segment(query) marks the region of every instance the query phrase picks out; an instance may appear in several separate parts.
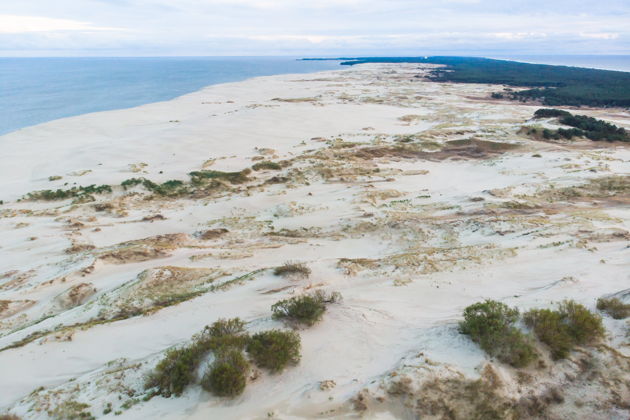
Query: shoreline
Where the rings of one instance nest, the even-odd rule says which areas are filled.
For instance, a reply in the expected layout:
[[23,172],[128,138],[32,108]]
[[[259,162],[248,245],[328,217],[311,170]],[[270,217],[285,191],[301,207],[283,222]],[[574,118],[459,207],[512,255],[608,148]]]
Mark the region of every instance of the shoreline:
[[[96,125],[102,124],[103,120],[109,121],[121,115],[126,116],[132,115],[138,120],[142,120],[142,115],[145,111],[154,112],[161,112],[160,108],[173,109],[173,113],[178,112],[174,109],[180,102],[189,105],[196,100],[203,102],[204,95],[213,95],[216,90],[218,95],[229,95],[229,90],[242,84],[257,85],[268,79],[272,81],[276,79],[280,80],[297,78],[301,76],[323,74],[330,72],[342,72],[347,69],[341,68],[339,69],[305,73],[294,73],[265,76],[258,76],[235,82],[229,82],[209,85],[196,91],[181,95],[169,100],[149,103],[133,107],[88,113],[54,120],[20,129],[0,136],[0,142],[32,142],[34,150],[38,141],[46,142],[46,138],[56,141],[56,132],[60,127],[63,131],[64,126],[69,125],[78,133],[82,129]],[[32,183],[32,187],[24,189],[22,193],[16,191],[11,195],[0,198],[5,200],[13,200],[31,191],[38,189],[45,189],[49,185],[45,179],[49,176],[56,176],[52,173],[71,172],[79,172],[88,170],[81,166],[77,166],[60,172],[52,169],[51,175],[42,174]],[[94,179],[89,177],[78,179],[85,182],[98,184],[105,182],[105,178]],[[73,145],[65,145],[61,141],[59,146],[81,148],[82,144],[78,141]],[[19,167],[20,158],[14,157],[5,160],[16,163],[14,167]],[[7,174],[13,174],[10,163],[6,163],[3,167],[7,170]],[[174,119],[160,121],[176,125],[180,120]],[[93,162],[89,165],[94,171],[99,166],[99,162]],[[159,178],[167,179],[169,175],[153,174]],[[211,100],[206,100],[207,105],[214,105]],[[124,167],[117,167],[118,170],[124,171]],[[128,164],[138,163],[130,160]],[[186,174],[179,172],[179,177]],[[41,156],[47,160],[49,156]],[[65,160],[57,159],[58,163]],[[27,151],[24,156],[31,153]],[[198,112],[195,118],[199,118]],[[46,132],[50,130],[52,135]],[[142,150],[142,146],[136,149]],[[61,185],[61,182],[54,185]]]
[[[124,59],[112,57],[54,58],[43,57],[26,59],[40,62],[40,66],[48,67],[47,71],[36,75],[30,71],[31,66],[24,64],[20,58],[0,58],[4,65],[6,82],[13,87],[6,92],[3,105],[7,107],[4,118],[0,118],[0,125],[5,126],[0,132],[6,134],[35,125],[65,118],[97,112],[126,109],[157,102],[167,101],[218,84],[242,81],[249,78],[269,75],[298,74],[325,70],[333,64],[300,64],[298,60],[287,57],[188,57],[177,58],[165,57],[128,58]],[[49,87],[44,96],[36,87],[37,83]],[[17,127],[7,133],[3,132],[10,127]],[[75,78],[77,82],[70,84],[70,77]],[[12,77],[12,73],[22,75],[18,77]],[[29,100],[29,95],[34,97],[36,101]]]

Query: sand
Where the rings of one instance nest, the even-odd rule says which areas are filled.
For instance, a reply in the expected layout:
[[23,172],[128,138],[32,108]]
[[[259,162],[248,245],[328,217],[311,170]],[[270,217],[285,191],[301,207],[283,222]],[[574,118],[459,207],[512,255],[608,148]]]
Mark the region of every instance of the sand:
[[[628,303],[630,283],[630,146],[586,141],[548,143],[524,135],[521,126],[555,123],[530,120],[538,105],[488,99],[497,86],[436,83],[423,79],[427,66],[368,64],[336,71],[265,77],[215,86],[166,102],[57,120],[2,136],[0,230],[0,300],[9,302],[0,314],[0,409],[27,418],[53,418],[70,402],[84,403],[93,417],[191,419],[222,418],[417,418],[419,412],[431,419],[419,402],[439,398],[456,406],[463,400],[452,392],[422,386],[430,381],[473,380],[493,374],[501,378],[500,397],[518,400],[554,386],[564,388],[563,402],[547,403],[545,418],[628,418],[628,322],[604,316],[607,336],[599,350],[579,349],[566,360],[527,370],[530,381],[517,382],[525,374],[492,359],[457,329],[463,308],[483,299],[496,299],[525,310],[572,298],[595,311],[596,298],[617,294]],[[232,400],[217,398],[193,384],[179,397],[144,400],[144,379],[169,347],[181,344],[219,318],[241,317],[250,332],[286,327],[271,317],[270,306],[278,300],[317,289],[342,293],[342,302],[329,305],[321,323],[298,330],[303,343],[301,363],[275,376],[261,369],[242,395]],[[282,163],[282,169],[251,171],[244,182],[220,181],[200,192],[172,197],[157,196],[141,186],[122,189],[123,180],[142,177],[158,183],[174,179],[188,182],[191,170],[241,171],[262,160]],[[77,200],[38,201],[23,199],[31,191],[111,184],[114,191]],[[304,262],[313,271],[307,279],[275,277],[273,268],[289,260]],[[630,129],[630,114],[622,109],[579,111]],[[579,363],[586,353],[597,363],[588,381]],[[617,180],[627,189],[608,190],[595,182],[604,178]],[[165,297],[194,293],[171,305],[158,305]],[[400,378],[409,378],[402,392],[391,390]],[[582,193],[557,195],[574,187]]]

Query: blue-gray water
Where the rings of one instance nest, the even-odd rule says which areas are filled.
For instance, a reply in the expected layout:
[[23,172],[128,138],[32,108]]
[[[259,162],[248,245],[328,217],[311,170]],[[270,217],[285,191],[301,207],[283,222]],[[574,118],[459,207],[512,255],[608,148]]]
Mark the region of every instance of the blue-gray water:
[[630,72],[630,55],[501,55],[497,56],[491,56],[491,58],[504,59],[529,63],[559,65],[600,69],[622,71]]
[[299,61],[294,58],[281,57],[211,57],[179,58],[0,58],[0,135],[25,127],[60,118],[98,111],[126,108],[159,101],[168,100],[213,84],[243,80],[251,77],[291,73],[301,73],[340,68],[337,61]]
[[[92,112],[131,107],[153,102],[167,100],[213,84],[243,80],[250,77],[290,73],[301,73],[340,68],[337,61],[302,61],[285,57],[208,57],[188,58],[0,58],[0,135],[25,127],[60,118]],[[615,70],[630,71],[630,55],[622,56],[534,56],[515,55],[492,57],[533,63],[567,65]]]

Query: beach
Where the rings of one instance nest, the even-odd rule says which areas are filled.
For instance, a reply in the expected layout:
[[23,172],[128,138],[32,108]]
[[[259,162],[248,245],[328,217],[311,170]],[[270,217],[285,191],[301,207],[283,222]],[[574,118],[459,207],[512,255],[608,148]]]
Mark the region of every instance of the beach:
[[[426,78],[432,64],[364,64],[333,71],[263,77],[211,86],[169,101],[67,118],[26,128],[0,137],[5,149],[0,159],[2,185],[0,217],[0,319],[0,409],[28,418],[54,418],[56,407],[78,403],[94,417],[189,419],[417,418],[420,400],[458,401],[443,384],[496,377],[493,401],[519,401],[552,389],[562,389],[562,401],[545,404],[549,418],[628,418],[629,367],[628,322],[603,315],[606,336],[601,347],[580,349],[564,360],[552,361],[538,343],[544,363],[521,371],[496,361],[457,329],[465,306],[491,298],[521,309],[546,308],[570,298],[594,311],[597,298],[615,296],[627,300],[630,284],[630,146],[626,143],[595,142],[585,139],[551,142],[530,135],[527,127],[555,127],[554,121],[532,119],[539,105],[491,98],[501,85],[437,83]],[[342,301],[328,305],[320,323],[296,329],[302,340],[300,363],[276,374],[254,368],[243,394],[233,399],[217,398],[194,384],[179,397],[146,396],[145,379],[168,349],[184,343],[218,319],[241,317],[250,333],[289,326],[272,317],[270,308],[277,301],[317,290],[341,293]],[[624,109],[562,108],[630,128],[630,113]],[[78,193],[69,199],[44,200],[30,192],[107,185],[110,191]],[[281,277],[273,269],[289,261],[303,263],[311,270],[307,277]],[[193,192],[160,194],[142,179],[161,185],[174,179]]]

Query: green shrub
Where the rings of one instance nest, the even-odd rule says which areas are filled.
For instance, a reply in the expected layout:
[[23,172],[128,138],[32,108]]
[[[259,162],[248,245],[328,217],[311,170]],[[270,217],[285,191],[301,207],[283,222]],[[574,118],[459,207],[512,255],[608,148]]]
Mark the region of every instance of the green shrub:
[[288,261],[290,262],[286,262],[281,266],[279,266],[274,269],[274,274],[278,276],[289,277],[307,278],[311,275],[311,270],[303,263],[292,262]]
[[340,298],[340,294],[335,292],[327,296],[323,291],[319,290],[312,294],[294,297],[280,301],[272,305],[271,309],[273,313],[273,318],[286,320],[300,324],[311,326],[320,320],[326,309],[326,304],[337,302]]
[[124,180],[121,184],[122,188],[126,190],[134,186],[141,184],[145,181],[145,178],[129,178],[131,179]]
[[232,319],[220,319],[211,325],[205,328],[203,334],[207,337],[208,347],[218,355],[228,352],[234,349],[243,350],[247,344],[249,337],[244,328],[244,322],[238,318]]
[[191,343],[186,346],[168,350],[164,358],[159,362],[154,371],[149,376],[145,384],[145,388],[157,388],[157,392],[163,396],[180,395],[187,386],[195,382],[196,378],[196,372],[202,360],[210,351],[214,351],[219,359],[234,349],[241,350],[247,345],[248,337],[244,330],[244,323],[239,318],[229,320],[221,319],[204,329],[201,333],[194,336]]
[[159,195],[166,196],[173,196],[185,194],[189,192],[187,186],[181,180],[170,180],[160,184],[154,182],[145,178],[131,178],[122,182],[121,185],[125,190],[137,185],[141,185],[147,190]]
[[548,309],[533,309],[524,314],[524,319],[526,324],[533,329],[534,333],[539,340],[547,345],[550,349],[552,358],[557,359],[565,358],[569,353],[573,347],[573,340],[563,322],[562,316],[559,312]]
[[263,161],[255,164],[251,167],[256,171],[263,170],[281,170],[282,166],[279,164],[275,162],[267,161]]
[[603,337],[605,332],[601,317],[574,301],[568,300],[563,302],[559,306],[559,313],[565,318],[571,335],[577,344],[587,344]]
[[469,335],[474,342],[478,343],[485,352],[503,362],[516,367],[523,367],[527,365],[537,357],[536,353],[529,339],[513,325],[519,320],[519,311],[515,308],[510,308],[503,303],[491,300],[487,300],[468,306],[464,311],[464,320],[460,324],[460,332]]
[[168,350],[164,358],[159,362],[154,371],[149,377],[146,383],[146,388],[151,388],[156,387],[161,395],[168,397],[172,394],[177,396],[181,394],[185,388],[195,380],[195,373],[200,363],[206,352],[206,349],[198,343],[193,343],[192,345]]
[[574,301],[563,301],[556,310],[546,309],[534,309],[527,312],[524,316],[525,323],[532,329],[539,340],[548,346],[554,359],[559,359],[567,357],[570,351],[577,345],[584,345],[603,337],[605,331],[600,317]]
[[607,314],[615,319],[624,319],[630,316],[630,304],[624,304],[620,299],[616,298],[604,299],[606,298],[601,298],[597,300],[597,309]]
[[249,364],[240,350],[231,350],[215,360],[208,371],[204,376],[201,382],[202,387],[215,395],[225,397],[234,397],[240,395],[245,388],[247,380],[247,373],[249,369]]
[[280,372],[290,364],[297,364],[300,359],[300,352],[301,344],[300,337],[295,331],[270,330],[253,335],[250,340],[247,346],[247,351],[252,358],[255,364],[259,367],[268,369],[272,372]]
[[236,335],[244,333],[244,327],[245,323],[239,318],[235,318],[231,319],[220,319],[211,325],[206,327],[204,331],[208,334],[213,337],[220,337],[232,335]]
[[86,198],[90,196],[90,194],[96,194],[111,193],[113,189],[108,185],[91,185],[87,186],[73,187],[66,190],[59,189],[55,190],[42,190],[29,193],[25,198],[29,200],[43,200],[47,201],[62,200],[70,198]]
[[569,112],[561,110],[555,109],[541,108],[543,109],[538,109],[534,114],[534,118],[554,118],[570,116],[571,115]]
[[250,169],[244,169],[246,170],[235,172],[225,172],[210,170],[194,171],[189,173],[193,184],[202,184],[209,180],[225,180],[233,184],[241,184],[250,180],[247,176],[251,171]]

